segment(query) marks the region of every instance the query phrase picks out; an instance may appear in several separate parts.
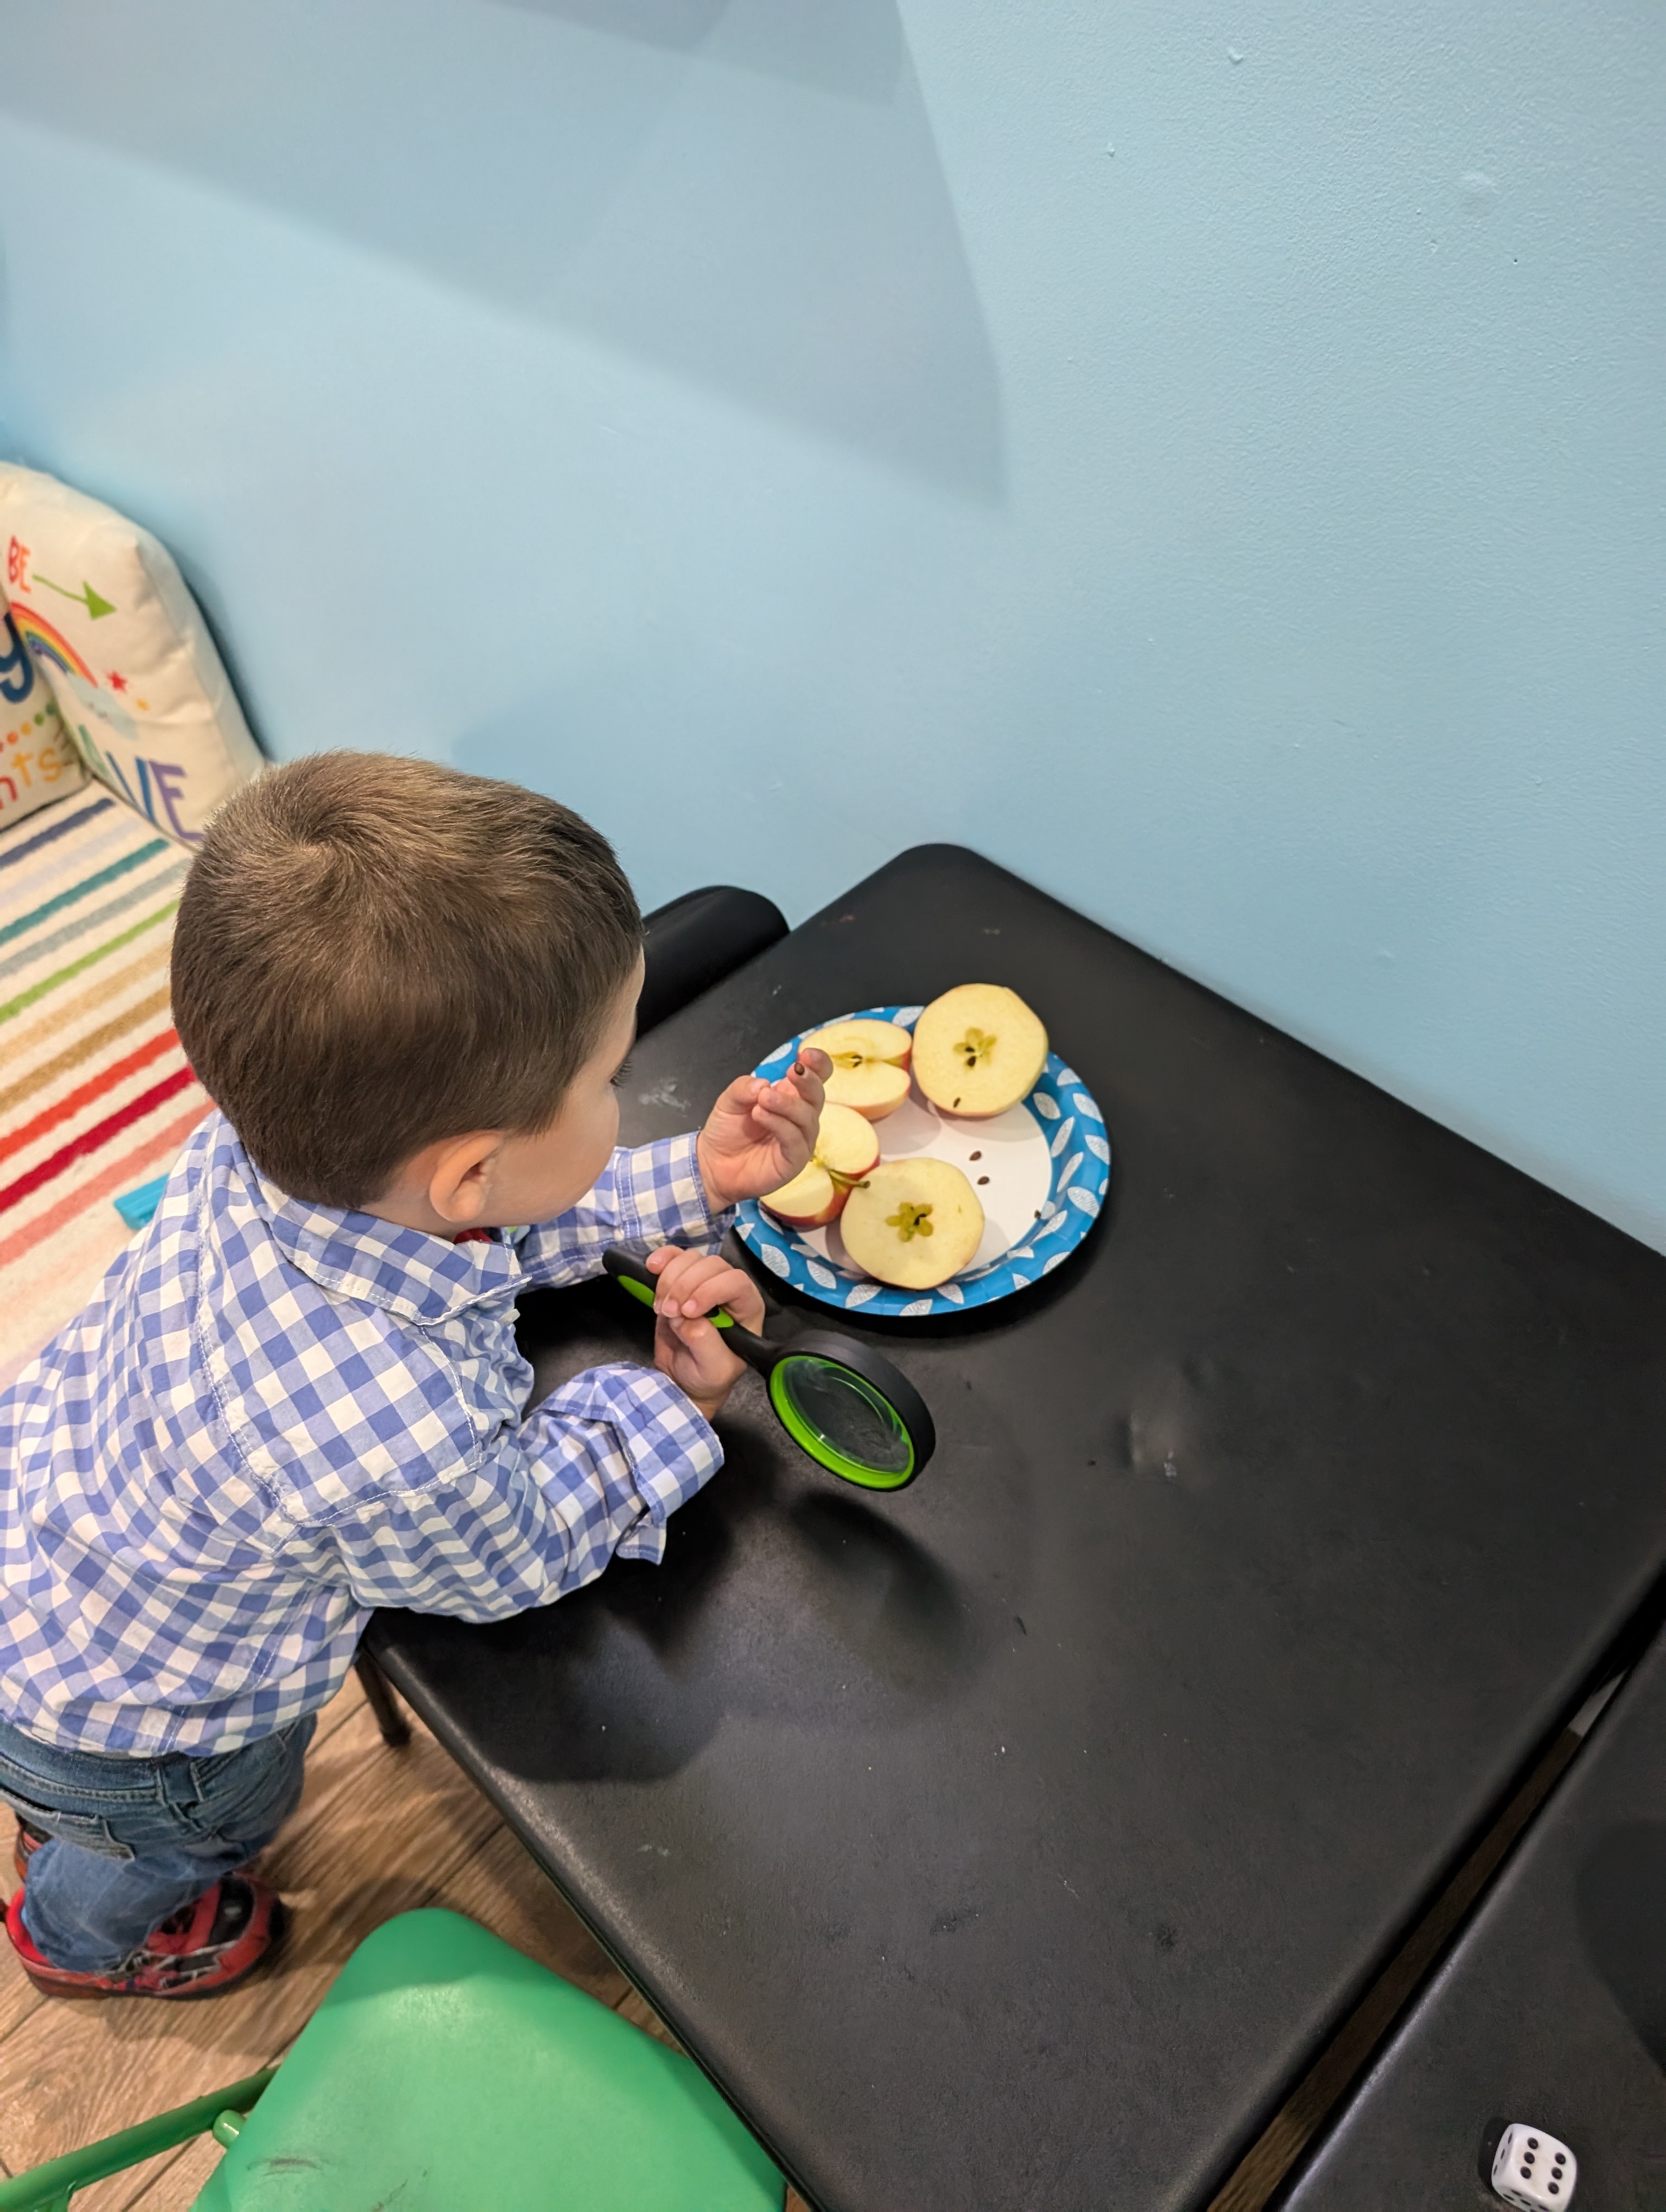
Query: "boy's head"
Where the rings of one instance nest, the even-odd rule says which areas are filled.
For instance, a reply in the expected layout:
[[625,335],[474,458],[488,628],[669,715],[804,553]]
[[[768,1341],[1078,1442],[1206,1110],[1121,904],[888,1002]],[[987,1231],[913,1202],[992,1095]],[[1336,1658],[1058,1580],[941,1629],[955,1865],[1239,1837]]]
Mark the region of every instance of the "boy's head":
[[[234,794],[212,821],[185,884],[173,947],[173,1012],[187,1058],[260,1170],[289,1194],[329,1206],[364,1208],[414,1185],[411,1177],[481,1132],[534,1139],[573,1109],[593,1152],[611,1103],[587,1097],[626,1047],[641,967],[641,924],[633,894],[605,839],[565,808],[533,793],[415,759],[343,752],[318,754],[271,771]],[[579,1196],[605,1161],[605,1147],[571,1197]],[[465,1206],[458,1226],[482,1212]]]

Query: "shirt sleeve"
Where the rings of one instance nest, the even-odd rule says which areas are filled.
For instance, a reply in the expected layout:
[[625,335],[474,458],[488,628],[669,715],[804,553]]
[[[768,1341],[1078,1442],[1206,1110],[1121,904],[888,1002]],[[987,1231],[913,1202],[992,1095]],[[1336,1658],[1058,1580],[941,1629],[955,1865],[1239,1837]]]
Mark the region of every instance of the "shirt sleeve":
[[489,1621],[550,1602],[595,1577],[614,1555],[656,1562],[663,1557],[666,1517],[698,1491],[722,1463],[722,1449],[714,1431],[684,1393],[656,1371],[614,1364],[586,1371],[545,1399],[470,1468],[429,1486],[380,1492],[371,1508],[331,1521],[326,1532],[357,1602]]
[[696,1132],[635,1148],[617,1147],[604,1174],[583,1200],[555,1220],[529,1228],[517,1247],[520,1263],[532,1283],[556,1285],[576,1281],[599,1273],[603,1249],[611,1244],[633,1242],[655,1245],[674,1241],[696,1249],[716,1249],[733,1219],[733,1208],[714,1212],[708,1203],[697,1160]]

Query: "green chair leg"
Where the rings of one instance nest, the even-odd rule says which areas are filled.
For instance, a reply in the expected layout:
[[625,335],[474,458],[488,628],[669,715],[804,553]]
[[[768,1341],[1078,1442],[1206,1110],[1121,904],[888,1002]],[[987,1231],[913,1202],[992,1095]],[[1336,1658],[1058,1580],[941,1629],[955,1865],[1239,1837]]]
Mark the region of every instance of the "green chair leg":
[[231,2132],[230,2115],[247,2115],[274,2077],[270,2069],[0,2183],[0,2212],[66,2212],[74,2192],[210,2130],[223,2142]]

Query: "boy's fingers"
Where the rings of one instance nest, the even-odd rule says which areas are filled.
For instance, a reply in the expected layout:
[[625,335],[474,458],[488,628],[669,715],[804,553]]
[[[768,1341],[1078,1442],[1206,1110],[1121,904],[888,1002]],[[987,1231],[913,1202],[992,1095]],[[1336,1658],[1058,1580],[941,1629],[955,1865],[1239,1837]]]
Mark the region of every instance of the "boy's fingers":
[[761,1106],[753,1109],[755,1121],[765,1133],[778,1141],[787,1139],[813,1145],[820,1116],[813,1111],[791,1114]]
[[794,1120],[809,1123],[819,1118],[820,1107],[818,1103],[796,1085],[784,1083],[773,1087],[767,1097],[758,1100],[755,1111],[774,1111],[784,1113]]
[[736,1272],[717,1255],[684,1253],[679,1255],[680,1263],[667,1263],[661,1271],[655,1306],[670,1314],[680,1304],[694,1313],[704,1310],[710,1305],[721,1303],[721,1290],[710,1287],[714,1284],[727,1284]]
[[[793,1072],[793,1083],[800,1096],[818,1113],[824,1100],[824,1072],[810,1066],[806,1060],[801,1060]],[[812,1057],[826,1061],[826,1055],[817,1052]],[[830,1062],[825,1073],[831,1073]]]
[[679,1248],[661,1248],[676,1251],[676,1263],[664,1263],[654,1300],[655,1313],[670,1322],[680,1322],[683,1318],[699,1319],[718,1307],[727,1307],[745,1326],[763,1320],[763,1300],[750,1276],[719,1255],[690,1252]]
[[793,1122],[813,1127],[818,1121],[820,1109],[793,1087],[780,1086],[756,1102],[752,1110],[754,1117],[774,1115],[785,1117]]
[[679,1311],[690,1315],[702,1315],[723,1303],[724,1278],[692,1276],[686,1279],[679,1279],[666,1290],[662,1300],[662,1310],[671,1315]]
[[684,1312],[705,1313],[715,1307],[727,1305],[732,1298],[744,1296],[749,1280],[737,1271],[725,1265],[719,1274],[689,1285],[684,1291],[682,1301]]

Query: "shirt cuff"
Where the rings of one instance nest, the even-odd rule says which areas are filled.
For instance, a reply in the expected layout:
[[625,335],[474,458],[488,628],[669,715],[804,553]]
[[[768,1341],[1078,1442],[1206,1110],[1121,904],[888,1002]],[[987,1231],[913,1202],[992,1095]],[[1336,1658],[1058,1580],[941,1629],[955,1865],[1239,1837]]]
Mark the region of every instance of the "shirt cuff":
[[715,1249],[734,1221],[734,1207],[712,1208],[699,1167],[696,1132],[623,1152],[617,1156],[621,1214],[635,1216],[630,1234],[648,1244],[673,1241]]
[[611,1431],[629,1469],[618,1501],[623,1528],[613,1550],[617,1557],[659,1561],[664,1555],[666,1522],[671,1514],[696,1494],[723,1463],[722,1445],[712,1426],[681,1389],[654,1370],[622,1364],[589,1369],[544,1400],[538,1411],[556,1419],[605,1425]]

